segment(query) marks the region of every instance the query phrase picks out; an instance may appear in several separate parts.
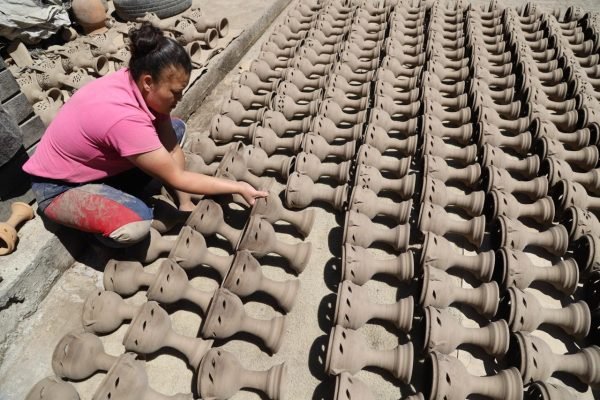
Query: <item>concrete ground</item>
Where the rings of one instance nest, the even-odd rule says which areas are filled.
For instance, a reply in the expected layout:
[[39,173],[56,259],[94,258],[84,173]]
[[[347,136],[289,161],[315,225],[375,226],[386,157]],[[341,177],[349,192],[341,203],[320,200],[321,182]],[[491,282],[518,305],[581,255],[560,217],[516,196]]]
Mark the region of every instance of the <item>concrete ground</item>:
[[[287,316],[287,326],[281,350],[272,357],[265,353],[254,343],[236,339],[217,343],[235,354],[246,368],[261,370],[285,361],[288,365],[287,396],[289,400],[332,399],[333,379],[323,374],[327,339],[331,329],[335,295],[339,281],[339,257],[341,253],[342,216],[325,207],[312,207],[316,213],[315,224],[310,235],[306,240],[312,243],[313,250],[310,264],[300,276],[301,286],[295,307]],[[81,326],[81,309],[86,298],[95,288],[102,288],[102,268],[111,255],[92,245],[82,259],[63,274],[35,313],[21,323],[19,338],[8,351],[0,369],[0,400],[22,399],[34,383],[46,376],[52,375],[51,358],[55,345],[66,333]],[[175,352],[162,351],[146,358],[150,386],[161,393],[169,395],[181,392],[190,392],[194,387],[194,373]],[[207,129],[210,120],[228,96],[232,85],[258,54],[260,46],[269,34],[269,29],[248,52],[239,64],[214,90],[188,122],[188,126],[199,131]],[[203,7],[228,16],[233,27],[242,27],[251,20],[259,18],[266,1],[256,0],[237,3],[209,1]],[[411,392],[411,388],[399,385],[393,378],[373,370],[359,372],[357,376],[371,387],[376,399],[398,399]],[[415,293],[415,283],[403,285],[390,281],[372,280],[366,284],[372,301],[380,303],[392,302]],[[387,326],[369,324],[359,330],[371,348],[390,349],[409,338]],[[175,331],[185,336],[197,336],[201,318],[188,303],[169,307]],[[485,366],[494,365],[488,359],[460,350],[457,354],[474,374],[485,375]],[[125,351],[121,343],[127,328],[126,324],[112,334],[102,337],[106,351],[114,356]],[[244,305],[249,316],[268,319],[280,313],[270,305],[253,300]],[[276,258],[262,259],[265,275],[278,280],[294,278],[279,266]],[[91,378],[74,384],[83,399],[89,399],[105,374],[98,373]],[[544,332],[536,331],[550,342],[555,352],[567,352],[567,345]],[[200,288],[216,287],[216,282],[204,276],[195,276],[192,281],[193,285]],[[555,307],[561,305],[558,300],[536,291],[544,305]],[[301,241],[282,226],[277,237],[290,242]],[[258,394],[242,390],[233,399],[261,399]],[[594,399],[593,393],[577,386],[579,399]],[[145,297],[142,291],[126,301],[133,304],[144,303]],[[576,2],[587,9],[600,9],[594,0]],[[423,372],[418,362],[414,372],[418,390]],[[457,310],[465,325],[476,323]],[[565,5],[562,1],[542,2],[550,7]],[[160,260],[147,267],[150,272],[156,270]],[[412,333],[414,342],[419,342],[419,329]],[[518,1],[508,0],[503,5],[521,5]],[[212,251],[223,253],[222,249],[213,246]],[[536,265],[548,261],[537,258]],[[382,250],[378,257],[387,257]],[[464,286],[469,283],[457,278]],[[282,189],[284,184],[278,183],[277,187]]]

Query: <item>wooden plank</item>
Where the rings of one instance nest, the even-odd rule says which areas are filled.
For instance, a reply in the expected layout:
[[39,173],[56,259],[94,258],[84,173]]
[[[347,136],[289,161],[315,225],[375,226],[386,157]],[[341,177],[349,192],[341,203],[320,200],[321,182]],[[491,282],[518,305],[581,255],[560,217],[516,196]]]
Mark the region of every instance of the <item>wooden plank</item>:
[[4,102],[7,99],[11,97],[20,91],[19,85],[9,70],[5,69],[6,70],[0,71],[0,102]]
[[33,116],[21,124],[20,127],[22,135],[23,142],[23,146],[27,149],[31,148],[35,144],[40,140],[45,131],[46,127],[39,117],[40,116],[34,115]]
[[2,105],[7,112],[9,114],[14,118],[17,123],[21,123],[29,118],[33,114],[33,110],[27,98],[23,93],[19,93],[18,95],[10,99],[4,103]]

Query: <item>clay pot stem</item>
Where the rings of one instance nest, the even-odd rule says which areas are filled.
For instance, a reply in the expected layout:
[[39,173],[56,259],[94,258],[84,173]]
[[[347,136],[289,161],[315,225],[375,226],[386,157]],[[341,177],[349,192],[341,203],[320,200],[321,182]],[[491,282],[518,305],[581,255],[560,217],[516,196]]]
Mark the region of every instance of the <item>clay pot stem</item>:
[[501,400],[506,398],[507,387],[511,387],[511,380],[509,376],[512,370],[501,370],[498,374],[491,376],[472,377],[470,381],[471,393],[476,393],[494,399]]
[[168,396],[160,393],[148,386],[144,393],[139,397],[145,400],[193,400],[193,396],[191,393],[187,394],[182,393],[173,395],[174,396]]
[[578,377],[585,377],[589,375],[589,360],[584,352],[579,352],[575,354],[553,355],[553,363],[552,363],[555,367],[551,369],[556,371],[557,367],[555,366],[560,366],[560,371],[572,374]]
[[33,218],[33,213],[31,208],[28,204],[16,202],[11,205],[11,215],[5,223],[9,225],[14,228],[23,223]]
[[[304,242],[296,244],[291,244],[284,242],[280,240],[273,241],[274,245],[273,251],[278,254],[289,260],[291,265],[294,270],[298,271],[302,271],[304,268],[293,261],[298,259],[299,263],[304,261],[305,257],[300,257],[297,254],[302,253],[303,245],[307,245],[309,244]],[[299,260],[301,258],[304,260]]]
[[122,301],[115,311],[118,313],[118,317],[121,321],[128,320],[132,320],[137,314],[140,310],[140,306],[136,306],[125,302],[126,301]]
[[285,322],[285,318],[280,316],[267,320],[261,320],[252,318],[245,315],[242,318],[240,326],[240,330],[251,334],[259,338],[271,349],[273,353],[277,352],[281,344],[283,329]]
[[168,347],[176,349],[185,355],[190,365],[196,370],[200,364],[202,358],[212,345],[213,341],[211,340],[204,340],[200,338],[194,338],[180,335],[171,329],[164,338],[164,347]]
[[260,371],[243,369],[243,373],[239,374],[241,387],[246,388],[250,388],[258,390],[267,393],[269,386],[269,374],[270,370],[264,371]]
[[202,264],[205,264],[215,269],[223,279],[224,279],[233,261],[234,255],[224,256],[219,256],[213,253],[206,251],[203,255],[203,259]]
[[117,361],[118,357],[110,355],[104,352],[98,352],[95,357],[95,363],[97,367],[97,370],[108,371],[109,371],[116,361]]
[[293,305],[294,295],[290,299],[291,294],[297,292],[297,285],[300,283],[296,280],[276,281],[264,276],[262,276],[257,290],[261,291],[268,294],[278,301],[282,307],[286,312],[290,311]]
[[182,293],[182,298],[184,298],[199,306],[204,314],[206,313],[209,303],[213,296],[213,292],[209,291],[205,291],[194,288],[191,284],[188,284],[183,294]]
[[314,222],[314,213],[310,210],[301,210],[296,212],[286,209],[282,207],[280,215],[280,219],[288,222],[293,225],[297,227],[301,233],[306,237],[309,233],[311,228]]

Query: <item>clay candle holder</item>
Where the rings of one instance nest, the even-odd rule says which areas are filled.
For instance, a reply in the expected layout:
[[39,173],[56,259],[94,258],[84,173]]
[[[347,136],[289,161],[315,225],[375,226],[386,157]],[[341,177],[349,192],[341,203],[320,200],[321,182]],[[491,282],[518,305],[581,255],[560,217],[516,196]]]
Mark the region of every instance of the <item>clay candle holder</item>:
[[540,166],[540,161],[539,156],[535,155],[519,159],[513,156],[507,154],[501,149],[488,144],[484,144],[482,148],[480,156],[482,168],[490,165],[505,169],[510,172],[518,174],[528,179],[534,178],[538,171]]
[[425,176],[428,176],[446,183],[457,182],[461,183],[468,187],[473,187],[479,180],[481,173],[481,169],[480,165],[476,163],[462,168],[455,168],[448,166],[448,165],[444,158],[430,155],[425,155],[423,158],[423,172]]
[[209,199],[203,199],[197,203],[196,207],[189,217],[185,224],[186,225],[191,227],[205,236],[212,235],[217,233],[225,238],[234,247],[238,242],[242,232],[233,228],[224,221],[223,211],[220,205],[214,201]]
[[349,188],[347,184],[341,185],[334,188],[328,185],[319,183],[314,183],[309,176],[300,174],[299,172],[294,172],[289,176],[285,192],[285,196],[286,206],[295,209],[308,207],[313,201],[323,201],[331,205],[338,210],[342,209],[343,205],[347,201]]
[[430,371],[432,380],[428,395],[428,400],[441,400],[445,399],[452,400],[464,399],[473,394],[479,394],[490,399],[501,400],[509,399],[518,400],[523,400],[523,383],[519,371],[515,368],[503,370],[496,375],[479,377],[469,374],[463,363],[455,357],[442,354],[434,351],[429,356],[426,362]]
[[237,296],[226,289],[221,288],[216,291],[200,330],[201,335],[206,338],[227,338],[239,332],[247,332],[259,338],[273,354],[279,350],[283,341],[283,335],[285,331],[285,318],[280,315],[269,320],[260,320],[247,316],[241,300]]
[[325,365],[326,371],[332,375],[337,375],[343,372],[347,372],[354,374],[367,366],[379,367],[388,371],[395,377],[405,383],[409,382],[412,376],[413,358],[413,348],[412,343],[401,345],[389,350],[376,350],[369,347],[365,340],[359,332],[336,325],[332,329],[329,340]]
[[448,233],[460,235],[464,237],[471,243],[477,247],[480,247],[485,233],[485,216],[481,216],[475,217],[469,220],[463,221],[451,218],[445,210],[440,206],[424,201],[421,206],[419,217],[419,229],[423,232],[432,232],[442,236]]
[[563,160],[574,166],[579,168],[584,171],[587,171],[597,166],[599,157],[599,153],[598,148],[594,145],[582,148],[578,150],[567,150],[561,142],[557,140],[544,137],[539,139],[536,143],[534,150],[541,160],[552,156]]
[[480,347],[489,354],[496,357],[502,356],[507,353],[509,347],[510,333],[507,323],[503,320],[489,323],[487,326],[478,328],[468,328],[463,326],[453,313],[449,311],[428,306],[424,308],[425,312],[425,346],[427,351],[431,352],[435,351],[444,354],[450,354],[461,345],[466,344],[471,344]]
[[499,298],[499,288],[495,281],[484,283],[476,288],[465,288],[453,285],[451,276],[442,270],[426,266],[423,269],[423,278],[421,291],[420,302],[423,306],[433,306],[439,308],[445,308],[454,303],[468,304],[483,316],[489,318],[495,315],[498,308]]
[[355,186],[360,186],[369,189],[377,194],[381,192],[393,192],[399,195],[401,199],[406,200],[410,198],[414,192],[416,181],[416,175],[412,174],[399,179],[392,179],[384,178],[381,173],[377,168],[362,164],[357,167],[355,182],[354,181]]
[[579,301],[559,309],[542,307],[536,297],[530,293],[521,290],[514,287],[510,287],[503,306],[508,307],[508,313],[507,320],[511,331],[515,332],[519,331],[532,332],[537,329],[542,324],[548,324],[557,326],[564,330],[567,334],[580,338],[584,337],[589,333],[591,322],[591,318],[590,309],[584,301]]
[[402,281],[408,281],[414,277],[414,258],[413,254],[410,250],[392,259],[374,259],[365,248],[347,243],[343,245],[342,260],[342,279],[350,281],[358,285],[363,285],[372,278],[375,274],[384,274],[393,276]]
[[336,141],[343,140],[349,141],[358,139],[358,138],[362,132],[363,125],[361,124],[345,127],[339,127],[335,125],[333,121],[318,114],[314,119],[313,117],[311,134],[323,137],[329,145]]
[[303,242],[291,244],[277,239],[273,226],[266,220],[256,215],[250,217],[238,244],[237,250],[247,250],[258,257],[262,257],[269,253],[275,253],[280,255],[288,260],[292,269],[298,273],[302,272],[309,262],[312,250],[311,243],[307,242]]
[[491,237],[493,248],[508,247],[517,250],[523,250],[529,246],[542,248],[554,255],[562,256],[566,253],[569,240],[569,235],[565,227],[561,225],[554,226],[544,231],[539,232],[528,227],[519,221],[508,218],[504,216],[499,215],[491,231]]
[[471,164],[475,161],[477,154],[477,147],[475,144],[462,147],[458,147],[447,143],[440,137],[429,135],[423,137],[422,156],[429,155],[437,156],[446,159],[450,159],[460,163],[464,166]]
[[262,273],[262,269],[260,264],[248,250],[238,250],[235,255],[235,258],[227,275],[223,282],[222,287],[241,297],[246,297],[258,291],[266,293],[276,300],[283,310],[287,313],[292,309],[298,292],[300,287],[300,281],[295,279],[284,281],[277,281],[269,279]]
[[364,138],[365,143],[376,148],[382,153],[389,150],[393,150],[397,152],[397,154],[402,156],[415,155],[417,147],[417,135],[410,136],[404,139],[391,138],[384,129],[378,126],[370,125],[365,133]]
[[134,306],[125,302],[119,294],[111,291],[106,291],[98,289],[91,293],[87,298],[83,306],[82,319],[82,323],[84,330],[91,333],[100,334],[109,333],[117,329],[122,324],[124,320],[131,320],[139,311],[139,306]]
[[129,256],[143,263],[150,263],[159,258],[162,254],[167,253],[171,250],[175,242],[174,240],[164,237],[154,228],[150,228],[150,234],[140,242],[128,248],[126,251]]
[[596,216],[591,212],[578,207],[571,206],[566,209],[563,214],[563,218],[560,223],[568,230],[571,241],[575,241],[588,234],[598,237],[600,237],[600,222]]
[[205,399],[224,400],[231,398],[242,388],[247,388],[262,392],[271,400],[281,400],[285,399],[287,384],[286,385],[287,369],[285,364],[279,364],[266,371],[257,371],[245,369],[234,355],[220,348],[209,350],[198,369],[197,390],[200,396]]
[[227,143],[239,139],[247,139],[252,136],[257,126],[256,123],[248,124],[241,126],[235,123],[228,115],[220,114],[215,114],[211,121],[210,130],[210,138],[217,142],[222,142]]
[[121,261],[112,259],[107,262],[104,271],[103,279],[104,289],[113,291],[123,296],[130,296],[138,292],[141,287],[146,287],[150,285],[154,279],[154,275],[150,273],[145,272],[141,263],[134,261]]
[[88,378],[98,371],[108,371],[115,362],[117,358],[106,353],[102,343],[98,337],[91,333],[75,330],[65,335],[56,346],[52,356],[52,368],[55,374],[59,377],[74,380],[80,380]]
[[469,144],[473,135],[473,126],[470,124],[466,124],[455,127],[449,127],[443,124],[442,120],[435,116],[427,113],[421,117],[422,135],[434,136],[442,138],[446,138],[461,145],[465,145]]
[[364,400],[376,400],[370,389],[367,385],[347,372],[343,372],[336,377],[336,383],[334,391],[334,400],[350,400],[354,398],[358,398]]
[[532,220],[543,226],[548,226],[554,219],[554,203],[550,197],[544,197],[530,204],[524,204],[518,201],[512,194],[495,189],[491,189],[486,198],[486,215],[490,220],[494,220],[501,215],[512,219],[527,218]]
[[321,161],[331,157],[343,161],[351,160],[354,155],[356,148],[356,141],[349,141],[343,144],[328,144],[324,137],[313,134],[307,134],[302,138],[301,145],[302,150],[307,153],[314,154]]
[[150,354],[155,352],[164,347],[168,347],[173,348],[184,354],[188,361],[189,365],[196,369],[200,363],[201,360],[212,345],[213,341],[183,336],[175,332],[171,326],[171,320],[166,311],[153,301],[149,301],[141,306],[140,310],[136,316],[132,321],[123,339],[123,344],[127,350],[142,354]]
[[262,178],[255,175],[250,172],[247,163],[247,159],[241,151],[230,150],[230,152],[224,156],[220,162],[215,175],[218,176],[226,177],[233,180],[246,182],[254,187],[259,188],[269,185],[269,178]]
[[357,165],[367,165],[372,166],[381,171],[388,171],[398,178],[404,177],[408,172],[411,162],[411,157],[398,158],[389,156],[382,155],[380,151],[370,145],[364,144],[358,149],[356,160]]
[[410,232],[410,228],[409,224],[403,224],[390,228],[383,225],[374,223],[366,215],[349,210],[346,214],[344,227],[343,242],[366,248],[370,247],[372,243],[379,242],[387,244],[397,250],[406,250],[409,244]]
[[558,182],[551,191],[551,195],[555,205],[560,215],[570,206],[574,206],[594,212],[600,211],[600,197],[590,196],[587,192],[585,187],[581,184],[563,179]]
[[502,248],[496,251],[496,265],[502,273],[502,281],[505,288],[513,286],[523,290],[528,287],[535,281],[546,282],[562,292],[569,295],[574,293],[579,281],[579,269],[577,263],[573,258],[568,258],[560,261],[556,264],[549,267],[539,267],[534,265],[525,253],[507,248]]
[[507,170],[491,165],[484,168],[482,176],[482,186],[488,194],[492,189],[495,189],[514,194],[523,194],[534,200],[547,196],[549,183],[547,177],[538,177],[527,181],[515,180]]
[[131,353],[126,353],[118,358],[116,362],[108,372],[94,393],[92,400],[104,400],[109,398],[123,400],[193,400],[193,395],[190,393],[185,394],[183,393],[170,396],[164,395],[151,388],[148,383],[148,377],[145,368],[145,362],[136,359],[135,355]]
[[511,353],[514,358],[514,362],[518,367],[523,378],[524,383],[532,383],[538,381],[545,381],[551,377],[555,372],[561,372],[576,376],[579,380],[588,385],[596,387],[600,384],[600,372],[597,367],[600,360],[600,347],[594,346],[583,348],[574,354],[557,354],[553,353],[550,347],[543,339],[524,332],[515,332],[511,339]]
[[446,186],[442,181],[429,177],[424,177],[421,193],[421,202],[427,201],[442,207],[455,206],[463,210],[470,216],[477,216],[482,214],[485,199],[485,195],[483,191],[475,191],[467,195],[462,191],[458,189]]
[[252,146],[245,146],[241,149],[246,161],[246,165],[252,174],[259,176],[263,175],[265,171],[269,170],[277,172],[282,177],[286,180],[290,172],[291,164],[294,160],[293,157],[289,157],[284,155],[277,155],[269,156],[263,149]]
[[526,395],[526,399],[531,400],[576,400],[577,394],[571,389],[561,385],[547,382],[535,382],[529,386]]
[[386,216],[398,223],[407,223],[412,209],[412,199],[400,202],[397,202],[386,198],[378,197],[376,193],[370,189],[359,186],[355,186],[350,197],[348,209],[366,215],[373,220],[378,215]]
[[263,151],[268,155],[273,155],[277,152],[283,151],[287,154],[295,154],[301,149],[302,145],[303,135],[296,135],[289,137],[278,137],[276,132],[272,129],[267,127],[258,126],[252,136],[252,144],[254,147]]
[[79,400],[81,399],[74,386],[69,383],[63,381],[56,377],[53,376],[47,377],[36,383],[30,390],[26,396],[25,400]]
[[411,329],[412,325],[414,301],[412,297],[408,297],[391,304],[382,304],[371,302],[366,288],[360,286],[348,281],[343,281],[338,289],[334,323],[345,328],[354,329],[358,329],[373,319],[389,321],[402,331],[407,332]]
[[193,138],[190,145],[190,151],[198,155],[202,158],[205,163],[209,164],[213,162],[221,159],[231,148],[236,146],[236,143],[230,143],[223,145],[217,145],[209,136],[205,135],[200,135]]
[[495,259],[493,251],[482,252],[475,255],[468,255],[457,252],[451,242],[443,237],[431,232],[427,232],[424,236],[424,240],[420,259],[422,267],[433,267],[445,271],[452,268],[468,271],[483,282],[489,282],[494,271]]
[[25,203],[21,202],[15,202],[11,204],[11,214],[8,220],[5,222],[0,223],[0,256],[10,254],[15,250],[17,241],[17,227],[23,223],[34,218],[34,213],[32,207]]
[[317,156],[305,152],[301,152],[296,155],[295,171],[303,175],[310,177],[314,182],[318,181],[322,176],[330,177],[340,183],[348,182],[350,173],[351,161],[346,161],[339,163],[321,163]]
[[269,191],[269,196],[262,198],[256,199],[252,209],[251,215],[258,215],[272,224],[278,221],[285,221],[293,225],[305,239],[309,235],[313,225],[316,211],[312,210],[291,211],[284,207],[278,194],[272,191]]
[[205,265],[209,266],[218,272],[223,279],[228,272],[232,262],[233,256],[219,256],[209,251],[203,235],[189,226],[184,226],[181,230],[176,242],[168,257],[175,262],[182,268],[186,270],[191,270],[201,265]]

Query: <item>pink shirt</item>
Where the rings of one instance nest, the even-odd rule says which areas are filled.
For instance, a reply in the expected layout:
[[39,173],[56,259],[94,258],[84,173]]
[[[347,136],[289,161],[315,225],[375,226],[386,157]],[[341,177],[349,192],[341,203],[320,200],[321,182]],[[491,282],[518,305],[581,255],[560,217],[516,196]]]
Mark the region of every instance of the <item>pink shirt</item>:
[[137,86],[130,75],[128,69],[122,69],[91,82],[79,90],[75,94],[62,108],[48,127],[30,160],[25,163],[23,170],[32,175],[75,183],[89,182],[117,174],[134,167],[125,157],[155,150],[162,146],[155,126],[159,119],[170,118],[166,115],[156,115],[148,109]]

